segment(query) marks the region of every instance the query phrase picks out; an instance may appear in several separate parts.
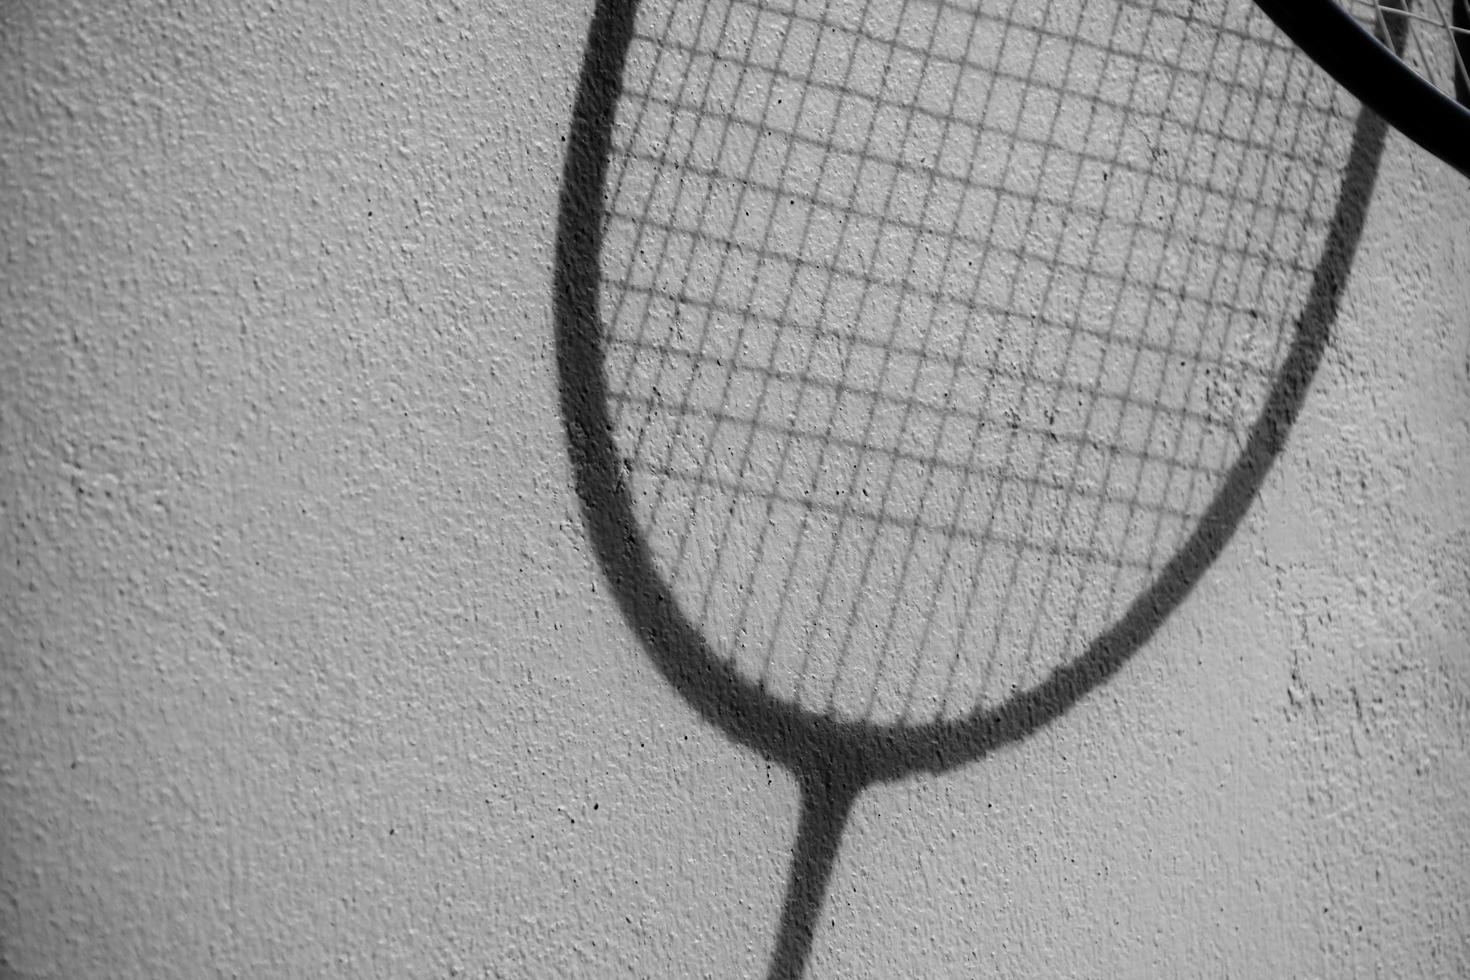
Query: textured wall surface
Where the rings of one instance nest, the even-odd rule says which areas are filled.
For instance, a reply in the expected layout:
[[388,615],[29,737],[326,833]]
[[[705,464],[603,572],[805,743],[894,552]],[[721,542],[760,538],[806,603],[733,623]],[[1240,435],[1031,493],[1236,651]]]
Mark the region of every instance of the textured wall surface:
[[[702,722],[656,673],[610,599],[585,537],[558,412],[550,276],[563,145],[591,4],[63,3],[0,4],[0,976],[26,978],[264,976],[759,976],[769,955],[797,813],[793,780]],[[1434,160],[1392,136],[1333,340],[1290,442],[1235,538],[1186,602],[1117,677],[1032,738],[951,774],[875,786],[857,802],[813,948],[811,976],[1466,977],[1470,961],[1470,187]]]

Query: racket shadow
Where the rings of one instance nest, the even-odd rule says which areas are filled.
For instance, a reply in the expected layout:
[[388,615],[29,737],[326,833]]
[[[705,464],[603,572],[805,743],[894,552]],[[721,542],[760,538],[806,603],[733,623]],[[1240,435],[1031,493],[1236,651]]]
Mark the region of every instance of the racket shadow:
[[670,594],[632,504],[628,481],[614,438],[599,297],[604,198],[612,129],[636,3],[599,2],[575,103],[563,172],[555,250],[553,296],[560,404],[575,487],[590,543],[622,614],[657,669],[701,716],[732,739],[793,772],[801,793],[801,811],[769,977],[798,978],[806,971],[815,929],[852,804],[866,786],[925,773],[940,773],[979,759],[1059,719],[1136,654],[1191,591],[1234,534],[1286,442],[1330,339],[1345,282],[1359,243],[1386,135],[1386,124],[1368,110],[1357,116],[1340,195],[1287,351],[1260,413],[1194,529],[1147,588],[1075,658],[1052,669],[1045,679],[998,704],[959,718],[906,727],[875,725],[817,714],[775,699],[712,649]]

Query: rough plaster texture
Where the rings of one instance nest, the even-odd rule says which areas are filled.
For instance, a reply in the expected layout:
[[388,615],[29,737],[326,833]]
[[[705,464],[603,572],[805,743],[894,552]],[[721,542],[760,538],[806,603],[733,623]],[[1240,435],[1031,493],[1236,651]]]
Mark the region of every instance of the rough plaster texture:
[[[549,268],[563,136],[590,5],[402,5],[370,10],[325,4],[39,4],[0,6],[0,291],[0,971],[14,977],[755,975],[765,969],[796,812],[790,779],[703,725],[655,673],[604,593],[571,492],[550,356]],[[975,766],[869,791],[853,815],[812,959],[812,976],[1470,976],[1470,194],[1463,181],[1396,138],[1391,140],[1334,343],[1286,451],[1235,541],[1146,650],[1061,722]]]

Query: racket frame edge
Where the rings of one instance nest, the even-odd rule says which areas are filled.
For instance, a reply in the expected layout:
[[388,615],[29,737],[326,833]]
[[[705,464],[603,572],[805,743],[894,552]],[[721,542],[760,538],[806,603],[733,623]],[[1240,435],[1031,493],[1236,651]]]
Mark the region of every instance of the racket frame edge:
[[1373,109],[1398,131],[1466,176],[1470,178],[1470,110],[1436,88],[1401,60],[1399,56],[1333,0],[1254,0],[1257,6],[1307,55],[1365,105]]

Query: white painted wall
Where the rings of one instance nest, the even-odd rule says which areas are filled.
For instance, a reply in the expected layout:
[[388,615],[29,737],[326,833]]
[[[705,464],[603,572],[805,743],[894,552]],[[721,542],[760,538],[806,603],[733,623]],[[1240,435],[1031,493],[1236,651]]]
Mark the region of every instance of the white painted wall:
[[[48,0],[0,7],[0,977],[739,976],[765,970],[797,810],[791,780],[702,725],[656,673],[604,594],[570,486],[552,364],[549,280],[561,147],[591,3],[336,5],[322,3],[84,4]],[[1232,546],[1151,645],[1056,726],[954,775],[874,788],[860,800],[839,859],[811,976],[1467,977],[1470,961],[1470,187],[1397,137],[1391,141],[1336,338],[1289,446]]]

